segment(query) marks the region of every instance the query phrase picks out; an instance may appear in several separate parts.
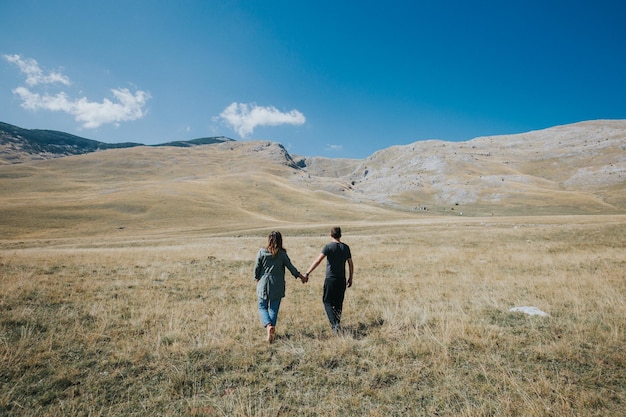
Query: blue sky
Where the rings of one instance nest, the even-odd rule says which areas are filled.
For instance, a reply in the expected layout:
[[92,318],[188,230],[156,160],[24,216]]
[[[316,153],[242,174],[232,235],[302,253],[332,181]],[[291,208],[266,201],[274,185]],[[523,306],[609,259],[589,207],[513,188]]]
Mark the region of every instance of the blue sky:
[[269,140],[282,143],[294,155],[363,158],[380,149],[427,139],[462,141],[481,136],[518,133],[587,120],[626,119],[626,0],[556,1],[547,0],[503,1],[284,1],[280,0],[214,1],[110,0],[106,1],[0,0],[0,121],[26,128],[58,130],[109,143],[130,141],[151,144],[210,136],[225,136],[238,140]]

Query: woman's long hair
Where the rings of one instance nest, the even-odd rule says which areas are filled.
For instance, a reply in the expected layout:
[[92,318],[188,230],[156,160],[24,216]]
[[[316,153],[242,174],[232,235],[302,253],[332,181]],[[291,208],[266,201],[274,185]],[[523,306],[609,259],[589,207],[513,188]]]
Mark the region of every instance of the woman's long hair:
[[282,234],[278,231],[272,231],[268,237],[268,242],[267,249],[274,257],[278,254],[280,250],[284,250],[282,240]]

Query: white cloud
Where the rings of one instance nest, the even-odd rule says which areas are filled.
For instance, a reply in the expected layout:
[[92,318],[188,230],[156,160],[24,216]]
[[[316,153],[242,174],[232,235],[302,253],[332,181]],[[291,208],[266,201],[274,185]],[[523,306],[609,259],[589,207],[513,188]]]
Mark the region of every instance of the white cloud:
[[235,102],[230,105],[220,114],[219,118],[234,130],[242,137],[247,137],[252,134],[255,128],[259,126],[275,126],[285,124],[300,125],[304,124],[306,120],[304,115],[297,110],[292,110],[286,113],[280,111],[272,106],[265,107],[254,104],[237,103]]
[[35,93],[24,87],[18,87],[12,91],[22,99],[22,107],[29,110],[37,110],[42,109],[52,111],[61,111],[73,115],[76,120],[82,123],[83,128],[97,128],[102,125],[112,123],[119,125],[119,122],[136,120],[145,116],[144,106],[150,97],[149,93],[138,91],[133,94],[127,89],[112,89],[111,91],[115,98],[116,103],[106,98],[101,102],[93,102],[84,97],[80,98],[70,98],[64,91],[54,95]]
[[26,83],[31,86],[34,86],[40,84],[50,84],[59,83],[65,85],[70,85],[70,81],[69,78],[58,72],[50,72],[44,75],[44,72],[39,66],[37,61],[29,58],[24,59],[19,55],[15,54],[13,55],[4,55],[4,57],[8,62],[16,64],[22,73],[26,75]]
[[69,78],[59,73],[52,72],[45,74],[39,67],[37,62],[33,59],[23,59],[18,55],[3,55],[6,60],[17,65],[26,76],[26,82],[31,88],[20,86],[12,90],[14,94],[20,97],[22,101],[21,106],[25,109],[35,111],[40,109],[52,111],[61,111],[71,115],[86,128],[97,128],[104,124],[112,123],[117,126],[120,122],[136,120],[145,116],[148,112],[144,109],[147,102],[151,97],[149,93],[139,90],[134,93],[125,88],[111,89],[114,100],[105,98],[100,102],[89,101],[86,97],[74,98],[62,91],[54,95],[32,91],[33,87],[42,84],[52,84],[59,83],[66,86],[71,84]]

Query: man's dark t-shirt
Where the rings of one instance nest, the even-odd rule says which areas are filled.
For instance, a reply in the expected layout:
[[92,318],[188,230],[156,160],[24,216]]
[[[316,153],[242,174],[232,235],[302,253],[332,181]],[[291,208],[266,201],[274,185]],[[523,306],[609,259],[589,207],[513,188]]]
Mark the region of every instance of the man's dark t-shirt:
[[322,248],[322,253],[327,257],[326,274],[326,279],[345,279],[346,275],[345,266],[346,261],[351,258],[350,248],[345,243],[330,242]]

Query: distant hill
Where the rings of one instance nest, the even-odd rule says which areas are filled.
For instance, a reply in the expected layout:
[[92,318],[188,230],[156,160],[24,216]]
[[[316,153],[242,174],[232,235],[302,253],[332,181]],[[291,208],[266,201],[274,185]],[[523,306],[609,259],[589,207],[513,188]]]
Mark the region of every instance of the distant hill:
[[[472,217],[566,215],[626,215],[626,120],[600,120],[573,124],[520,134],[484,137],[463,142],[425,141],[383,149],[364,159],[348,159],[293,156],[279,143],[267,141],[226,141],[205,146],[138,146],[0,165],[0,236],[14,239],[73,235],[78,236],[136,231],[165,235],[171,230],[198,230],[248,233],[289,224],[303,227],[353,223],[390,222],[434,216]],[[19,132],[6,135],[24,146],[35,142],[28,141]],[[98,143],[77,141],[85,149],[97,149]],[[65,152],[78,152],[66,143]],[[30,156],[43,150],[32,149]]]
[[[140,146],[147,146],[140,143],[129,142],[119,143],[106,143],[77,136],[62,132],[50,130],[26,129],[0,122],[0,164],[8,164],[19,163],[34,160],[42,160],[74,155],[78,155],[110,149],[130,148]],[[224,137],[208,137],[185,141],[175,141],[152,146],[165,146],[188,147],[225,142],[234,140]]]
[[161,144],[153,145],[154,146],[166,146],[185,147],[189,147],[220,143],[233,141],[235,140],[222,136],[217,137],[211,137],[201,138],[185,141],[174,141]]

